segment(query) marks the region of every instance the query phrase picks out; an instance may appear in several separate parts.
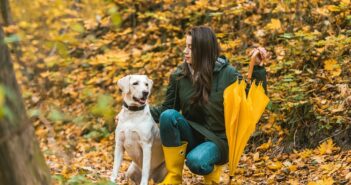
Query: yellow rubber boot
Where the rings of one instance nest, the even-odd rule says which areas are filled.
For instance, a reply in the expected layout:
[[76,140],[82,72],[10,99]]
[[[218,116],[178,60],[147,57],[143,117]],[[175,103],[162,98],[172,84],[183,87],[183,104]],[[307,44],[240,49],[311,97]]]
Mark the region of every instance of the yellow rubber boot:
[[184,165],[185,155],[186,154],[187,142],[182,142],[182,145],[177,147],[170,147],[162,146],[164,154],[166,167],[168,173],[165,178],[159,185],[177,185],[182,184],[182,173]]
[[207,185],[219,184],[220,182],[220,177],[222,170],[222,166],[216,165],[215,164],[213,171],[209,174],[204,176],[204,184]]

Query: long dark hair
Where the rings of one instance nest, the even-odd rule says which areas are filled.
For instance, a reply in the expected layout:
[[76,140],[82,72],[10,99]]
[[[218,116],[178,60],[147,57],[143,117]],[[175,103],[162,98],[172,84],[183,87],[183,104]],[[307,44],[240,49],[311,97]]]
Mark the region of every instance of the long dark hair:
[[[214,66],[216,61],[219,56],[220,48],[215,35],[211,28],[204,26],[199,26],[197,27],[193,27],[187,34],[192,37],[191,55],[191,66],[195,72],[192,76],[193,85],[195,86],[195,92],[191,100],[191,104],[198,104],[202,105],[207,103],[210,95],[212,85],[213,73]],[[189,77],[189,69],[183,71],[188,74]]]

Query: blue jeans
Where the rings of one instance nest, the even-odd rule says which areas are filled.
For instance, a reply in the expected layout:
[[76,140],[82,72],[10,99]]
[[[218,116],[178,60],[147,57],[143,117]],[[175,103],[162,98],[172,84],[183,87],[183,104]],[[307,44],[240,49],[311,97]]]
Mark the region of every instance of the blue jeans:
[[183,116],[177,111],[172,109],[168,109],[161,114],[160,119],[160,130],[161,140],[163,145],[169,147],[173,147],[180,146],[182,141],[188,141],[186,160],[186,164],[191,171],[196,174],[201,175],[206,175],[212,172],[215,164],[220,161],[220,151],[218,147],[213,142],[204,140],[189,124]]

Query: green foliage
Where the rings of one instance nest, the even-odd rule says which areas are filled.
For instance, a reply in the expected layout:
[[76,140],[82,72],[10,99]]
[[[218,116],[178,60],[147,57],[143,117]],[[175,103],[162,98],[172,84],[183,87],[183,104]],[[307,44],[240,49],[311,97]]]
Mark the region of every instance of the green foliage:
[[118,11],[118,8],[115,6],[111,7],[111,8],[107,10],[107,14],[110,16],[112,25],[116,27],[119,27],[120,26],[122,22],[122,18]]
[[97,116],[100,116],[104,118],[108,123],[112,123],[114,119],[115,113],[113,106],[114,102],[113,98],[109,95],[99,95],[98,98],[97,102],[91,109],[91,113]]
[[0,120],[6,118],[11,122],[9,123],[13,123],[14,119],[15,118],[13,114],[9,108],[6,104],[6,99],[11,100],[9,101],[14,101],[13,96],[8,89],[4,86],[0,84]]
[[91,139],[98,141],[102,140],[100,139],[107,138],[110,134],[110,133],[108,129],[104,127],[101,127],[91,131],[85,135],[84,134],[84,138]]
[[7,45],[7,43],[18,42],[20,41],[20,37],[18,35],[14,34],[13,34],[9,36],[4,38],[4,41]]
[[54,122],[61,121],[63,121],[65,118],[65,116],[62,112],[55,108],[51,108],[50,112],[48,116],[49,119]]
[[32,118],[38,118],[39,117],[41,113],[40,109],[34,108],[29,110],[28,111],[28,116]]

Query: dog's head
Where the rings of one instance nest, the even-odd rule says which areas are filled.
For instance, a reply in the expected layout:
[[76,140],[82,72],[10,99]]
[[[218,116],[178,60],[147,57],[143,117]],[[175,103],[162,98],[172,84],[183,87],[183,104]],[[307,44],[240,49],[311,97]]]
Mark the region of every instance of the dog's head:
[[146,104],[149,94],[150,94],[153,83],[153,81],[149,79],[146,75],[128,75],[118,80],[118,86],[123,96],[123,100],[130,106],[138,106]]

